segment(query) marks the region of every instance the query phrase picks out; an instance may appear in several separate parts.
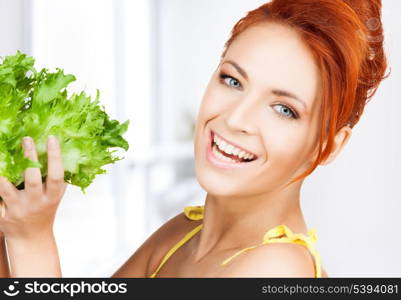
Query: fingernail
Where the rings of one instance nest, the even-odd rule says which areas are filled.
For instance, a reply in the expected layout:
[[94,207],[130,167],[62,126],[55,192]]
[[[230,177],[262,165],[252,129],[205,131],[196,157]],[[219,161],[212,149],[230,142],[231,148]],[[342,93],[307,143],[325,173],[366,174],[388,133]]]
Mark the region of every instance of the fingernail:
[[28,136],[27,136],[23,138],[23,144],[25,149],[28,150],[32,149],[32,141],[30,137]]
[[49,136],[48,137],[48,144],[49,148],[54,149],[57,147],[57,140],[55,136],[51,135]]

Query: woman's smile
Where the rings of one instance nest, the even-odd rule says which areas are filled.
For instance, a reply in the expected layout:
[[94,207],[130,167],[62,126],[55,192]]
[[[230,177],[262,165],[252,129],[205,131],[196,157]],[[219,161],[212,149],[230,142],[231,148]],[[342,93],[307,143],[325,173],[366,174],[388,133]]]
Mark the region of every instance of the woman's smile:
[[206,155],[207,161],[211,163],[214,167],[225,169],[242,168],[252,166],[257,159],[257,155],[247,150],[240,146],[228,141],[218,134],[211,130],[210,129],[208,137],[210,138],[206,144]]

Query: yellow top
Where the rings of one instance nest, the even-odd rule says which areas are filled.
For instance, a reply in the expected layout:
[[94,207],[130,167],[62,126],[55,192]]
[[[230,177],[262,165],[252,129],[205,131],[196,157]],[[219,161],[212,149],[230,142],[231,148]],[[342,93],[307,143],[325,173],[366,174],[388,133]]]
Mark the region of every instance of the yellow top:
[[[305,246],[311,253],[314,258],[315,270],[315,277],[321,277],[321,263],[320,256],[315,247],[317,239],[316,231],[312,228],[308,230],[308,236],[298,233],[294,233],[285,225],[279,225],[269,230],[268,230],[264,236],[261,244],[256,245],[242,249],[222,262],[221,266],[225,265],[230,261],[242,253],[264,244],[273,243],[293,243]],[[161,268],[175,251],[202,229],[203,224],[200,224],[188,233],[166,253],[160,264],[154,273],[149,278],[155,278]],[[188,206],[184,208],[184,213],[187,218],[191,220],[199,220],[203,219],[204,206]]]

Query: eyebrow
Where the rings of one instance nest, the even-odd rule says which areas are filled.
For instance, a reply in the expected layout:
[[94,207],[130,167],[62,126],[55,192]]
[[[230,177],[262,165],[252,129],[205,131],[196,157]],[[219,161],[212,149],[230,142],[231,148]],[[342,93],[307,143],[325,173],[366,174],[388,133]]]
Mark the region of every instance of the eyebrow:
[[[307,109],[305,102],[299,98],[299,97],[292,93],[291,92],[280,89],[274,89],[270,92],[273,94],[277,96],[282,96],[294,99],[295,100],[302,104],[305,109]],[[246,71],[235,62],[231,60],[227,60],[222,63],[228,63],[232,65],[246,80],[249,80]]]

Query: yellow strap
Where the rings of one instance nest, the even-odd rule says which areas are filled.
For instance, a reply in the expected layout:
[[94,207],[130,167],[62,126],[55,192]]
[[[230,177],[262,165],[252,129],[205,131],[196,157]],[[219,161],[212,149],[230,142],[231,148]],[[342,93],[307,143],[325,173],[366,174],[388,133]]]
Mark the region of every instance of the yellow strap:
[[185,216],[191,220],[199,220],[203,219],[204,207],[205,206],[187,206],[184,208],[184,212]]
[[[269,230],[264,236],[263,241],[269,241],[270,239],[279,237],[283,235],[285,235],[292,238],[301,238],[306,237],[302,234],[294,234],[286,225],[282,224],[275,227]],[[317,239],[316,229],[312,228],[308,230],[308,234],[309,238],[312,243],[316,243]]]
[[[308,248],[314,258],[315,261],[316,277],[321,277],[321,259],[319,254],[316,250],[315,245],[317,241],[317,237],[316,230],[312,228],[308,230],[308,236],[303,235],[298,233],[294,234],[287,226],[282,224],[273,228],[266,233],[264,237],[263,244],[283,242],[300,244]],[[282,235],[285,235],[285,237],[277,238]]]
[[[283,243],[281,242],[290,243],[294,243],[302,245],[308,248],[314,258],[315,262],[315,277],[321,277],[321,261],[319,253],[316,250],[314,246],[317,240],[317,237],[315,229],[310,229],[308,232],[308,237],[302,234],[295,234],[285,225],[279,225],[269,230],[265,235],[262,243],[260,244],[245,248],[237,252],[233,255],[224,261],[221,265],[225,265],[233,259],[239,255],[244,252],[255,248],[262,245],[270,243]],[[286,236],[279,237],[283,235]]]
[[187,241],[191,238],[199,231],[200,231],[203,225],[204,224],[200,224],[184,236],[175,246],[170,249],[164,257],[158,268],[156,270],[150,277],[150,278],[154,278],[157,274],[161,268],[173,253]]
[[[307,238],[304,234],[293,233],[286,225],[280,225],[270,229],[264,236],[263,243],[245,248],[237,252],[227,259],[223,261],[222,266],[225,265],[233,259],[243,253],[243,252],[251,250],[259,246],[270,243],[278,243],[282,242],[299,244],[307,247],[315,259],[316,277],[321,277],[321,261],[319,253],[316,250],[314,246],[317,240],[316,232],[314,228],[309,229]],[[160,269],[174,252],[197,233],[201,230],[203,224],[200,224],[187,234],[172,248],[167,253],[157,269],[150,277],[153,278],[156,276]],[[199,220],[203,219],[204,209],[204,205],[200,206],[188,206],[184,207],[184,213],[187,218],[191,220]]]
[[227,259],[223,261],[222,266],[225,265],[233,259],[244,252],[249,250],[253,249],[258,246],[261,245],[261,244],[257,245],[256,245],[245,248],[237,252],[233,255]]

